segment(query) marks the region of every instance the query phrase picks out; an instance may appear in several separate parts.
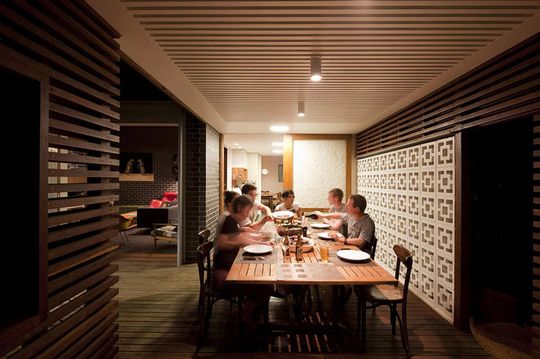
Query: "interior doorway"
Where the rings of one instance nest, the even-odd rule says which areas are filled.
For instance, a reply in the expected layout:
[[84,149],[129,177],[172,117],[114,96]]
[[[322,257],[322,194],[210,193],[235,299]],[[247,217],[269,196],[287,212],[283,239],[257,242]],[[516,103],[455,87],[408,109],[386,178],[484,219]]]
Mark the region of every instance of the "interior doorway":
[[132,257],[156,257],[178,265],[183,262],[182,223],[182,169],[183,123],[186,111],[182,108],[144,76],[126,62],[122,62],[121,81],[120,161],[120,184],[119,195],[120,227],[121,255]]
[[533,177],[532,159],[533,153],[533,125],[532,118],[524,118],[503,123],[464,131],[462,137],[462,200],[462,231],[463,253],[469,252],[469,257],[462,265],[463,271],[469,279],[469,290],[462,294],[468,305],[472,330],[520,351],[526,350],[530,324],[532,319],[532,217],[533,205],[532,201]]

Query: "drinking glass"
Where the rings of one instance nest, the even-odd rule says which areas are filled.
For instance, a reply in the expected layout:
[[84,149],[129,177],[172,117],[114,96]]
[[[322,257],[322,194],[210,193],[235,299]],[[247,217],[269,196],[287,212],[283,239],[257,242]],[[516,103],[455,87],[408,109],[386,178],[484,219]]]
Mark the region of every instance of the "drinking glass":
[[329,261],[329,248],[325,246],[321,247],[320,248],[321,263],[328,263]]

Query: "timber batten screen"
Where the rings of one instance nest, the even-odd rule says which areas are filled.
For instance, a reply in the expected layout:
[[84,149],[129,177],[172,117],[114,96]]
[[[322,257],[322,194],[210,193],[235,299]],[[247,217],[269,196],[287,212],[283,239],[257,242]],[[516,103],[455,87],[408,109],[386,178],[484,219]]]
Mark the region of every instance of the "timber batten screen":
[[45,262],[39,267],[45,273],[44,300],[44,317],[32,326],[8,329],[0,331],[0,354],[15,358],[36,357],[92,358],[116,356],[117,303],[114,299],[118,290],[111,287],[119,280],[114,274],[118,267],[111,263],[116,259],[118,246],[108,240],[118,234],[118,200],[119,108],[119,50],[114,38],[119,36],[82,1],[37,1],[8,1],[0,3],[0,65],[18,72],[35,71],[46,78],[45,110],[41,116],[47,125],[41,135],[42,150],[40,160],[45,181],[40,189],[46,201],[40,213],[46,226],[41,250]]
[[356,135],[356,157],[360,157],[401,148],[449,136],[464,129],[519,117],[526,117],[540,112],[540,35],[535,35],[529,39],[430,94]]

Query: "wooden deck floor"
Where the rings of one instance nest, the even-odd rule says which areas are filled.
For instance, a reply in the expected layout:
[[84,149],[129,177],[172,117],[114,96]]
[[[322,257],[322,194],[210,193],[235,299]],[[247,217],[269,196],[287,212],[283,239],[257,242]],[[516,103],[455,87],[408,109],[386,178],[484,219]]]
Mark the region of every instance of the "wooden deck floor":
[[[326,358],[349,357],[375,358],[404,357],[399,335],[392,336],[389,324],[388,309],[380,307],[375,313],[368,311],[368,327],[367,350],[365,354],[358,355],[358,338],[355,330],[348,330],[344,335],[321,338],[294,332],[275,332],[259,353],[243,353],[236,337],[236,314],[227,303],[218,303],[213,311],[209,337],[197,353],[197,339],[198,327],[196,310],[198,294],[198,279],[195,265],[187,265],[177,269],[173,260],[153,258],[123,258],[118,260],[120,280],[118,286],[120,290],[119,339],[120,358],[150,358],[154,359],[199,357],[218,357],[243,358],[276,356],[305,356],[308,350],[318,355],[312,357]],[[474,358],[489,357],[470,334],[456,330],[416,297],[412,296],[409,302],[409,335],[413,357],[433,357]],[[272,298],[270,305],[270,321],[274,323],[289,323],[287,305],[283,299]],[[352,296],[347,307],[348,316],[342,320],[349,327],[356,328],[356,298]],[[326,300],[318,313],[311,313],[314,321],[325,316],[329,307]],[[323,297],[328,299],[330,288],[322,287]],[[299,354],[286,354],[289,348]]]

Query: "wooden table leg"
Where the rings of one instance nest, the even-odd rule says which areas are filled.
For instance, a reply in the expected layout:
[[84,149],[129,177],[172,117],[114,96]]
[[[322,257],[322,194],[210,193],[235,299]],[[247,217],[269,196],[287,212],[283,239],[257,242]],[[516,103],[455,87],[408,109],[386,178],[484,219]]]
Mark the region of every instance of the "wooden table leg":
[[366,300],[362,299],[359,298],[360,302],[360,306],[361,326],[361,351],[365,353],[366,347]]

